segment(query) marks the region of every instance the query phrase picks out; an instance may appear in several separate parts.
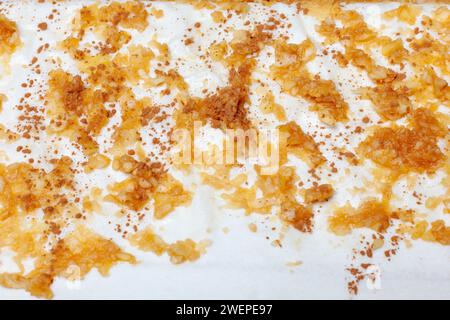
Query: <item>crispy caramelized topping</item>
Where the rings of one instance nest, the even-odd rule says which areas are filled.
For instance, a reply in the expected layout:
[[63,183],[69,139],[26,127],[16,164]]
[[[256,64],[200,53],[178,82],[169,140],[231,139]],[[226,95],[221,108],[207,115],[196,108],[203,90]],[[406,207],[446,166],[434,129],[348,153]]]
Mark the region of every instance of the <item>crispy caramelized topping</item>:
[[449,59],[450,54],[448,51],[448,46],[438,40],[433,38],[429,33],[425,33],[422,37],[412,39],[410,46],[413,50],[409,58],[413,66],[415,65],[423,67],[428,67],[431,65],[438,67],[444,74],[449,75],[450,71],[447,62]]
[[[234,192],[229,194],[223,194],[222,196],[228,203],[231,208],[235,208],[244,209],[247,214],[254,212],[269,214],[274,207],[277,208],[281,219],[290,224],[302,232],[311,232],[313,224],[313,213],[311,209],[299,203],[296,197],[298,191],[296,187],[298,180],[294,167],[282,166],[275,175],[264,175],[258,174],[258,178],[254,186],[250,188],[236,187]],[[258,196],[258,190],[262,192],[262,196]]]
[[225,58],[227,47],[220,48],[221,54],[217,54],[229,68],[229,85],[220,89],[214,94],[210,95],[203,99],[195,98],[189,98],[183,108],[183,113],[177,115],[177,125],[180,127],[191,127],[193,121],[209,122],[213,128],[232,129],[240,128],[245,129],[251,127],[251,122],[248,116],[248,112],[246,104],[249,102],[249,86],[251,82],[251,73],[255,65],[254,58],[261,50],[265,44],[272,36],[264,31],[264,25],[259,25],[252,31],[237,31],[231,44],[232,53]]
[[404,88],[397,90],[390,85],[383,84],[375,87],[371,87],[359,89],[363,98],[368,99],[373,103],[375,110],[383,119],[390,120],[396,120],[401,118],[409,112],[411,108],[411,104],[408,97],[408,89]]
[[450,245],[450,227],[446,226],[444,220],[437,220],[431,223],[431,227],[427,230],[428,224],[425,220],[421,223],[417,223],[416,226],[415,231],[412,236],[414,238],[421,238],[424,240],[439,243],[443,245]]
[[285,111],[283,107],[279,104],[275,102],[275,100],[274,95],[270,92],[266,94],[265,94],[262,100],[262,103],[260,107],[263,113],[268,114],[270,113],[274,115],[279,121],[283,121],[287,120]]
[[372,101],[376,111],[382,118],[389,120],[395,120],[400,118],[407,114],[411,108],[411,104],[408,96],[409,92],[408,88],[401,85],[401,81],[405,78],[403,74],[399,74],[389,69],[376,65],[372,58],[363,51],[351,47],[347,47],[345,57],[357,67],[367,71],[368,75],[377,87],[370,87],[359,89],[363,97]]
[[196,243],[192,239],[188,239],[183,241],[178,241],[168,247],[167,252],[170,257],[172,263],[176,264],[180,264],[188,261],[192,262],[200,258],[200,252]]
[[384,232],[391,224],[391,220],[392,214],[385,204],[378,201],[370,199],[361,204],[357,209],[350,206],[347,206],[339,209],[329,220],[329,226],[331,231],[338,235],[344,235],[350,233],[353,229],[360,228],[369,228],[378,232]]
[[161,163],[147,163],[135,161],[131,156],[125,155],[120,157],[115,158],[113,162],[113,169],[131,175],[131,177],[121,182],[117,183],[111,187],[112,194],[107,199],[136,211],[140,210],[149,202],[151,194],[155,191],[159,183],[166,174],[164,167]]
[[261,25],[257,25],[254,30],[250,31],[239,30],[235,32],[234,39],[231,41],[230,46],[232,50],[232,54],[228,57],[227,61],[230,66],[237,67],[248,63],[247,60],[252,59],[255,55],[259,53],[266,43],[271,37],[270,33],[264,32],[265,26]]
[[382,166],[400,172],[434,172],[437,168],[443,164],[445,157],[437,144],[437,138],[445,136],[446,132],[437,120],[428,110],[420,109],[413,113],[412,122],[412,129],[403,126],[385,127],[380,127],[375,129],[374,133],[361,143],[360,148],[361,154]]
[[0,14],[0,56],[6,55],[10,55],[19,47],[21,43],[18,28],[16,23],[10,20],[2,14]]
[[0,202],[2,206],[0,210],[0,221],[5,219],[20,212],[27,213],[31,213],[40,208],[42,209],[51,208],[51,211],[55,213],[60,212],[65,209],[67,202],[66,192],[73,189],[73,181],[74,173],[71,167],[72,162],[69,158],[66,157],[52,161],[53,169],[49,172],[39,169],[34,168],[32,165],[24,163],[16,163],[8,166],[0,165]]
[[441,103],[446,106],[450,106],[450,87],[446,80],[436,74],[435,68],[428,65],[419,69],[419,74],[415,80],[411,79],[407,81],[407,85],[416,100],[418,105],[429,107],[430,103]]
[[113,169],[130,175],[131,177],[123,181],[110,186],[111,194],[106,197],[106,199],[120,205],[136,211],[142,210],[152,198],[154,201],[154,214],[155,218],[159,219],[163,218],[177,207],[181,205],[186,205],[191,202],[192,196],[188,191],[184,190],[183,185],[168,174],[161,163],[141,162],[134,160],[131,156],[126,155],[115,158],[113,162]]
[[377,36],[375,32],[369,28],[364,19],[358,12],[350,10],[348,11],[338,8],[334,13],[337,19],[339,19],[343,25],[342,29],[337,27],[334,21],[327,19],[323,20],[317,28],[318,32],[327,38],[328,42],[334,42],[346,40],[352,43],[366,45],[376,40]]
[[97,169],[104,169],[109,166],[111,162],[109,158],[106,156],[102,154],[96,154],[91,157],[90,157],[88,161],[84,166],[85,172],[89,173]]
[[84,227],[80,227],[63,239],[65,240],[60,240],[50,252],[38,258],[35,264],[35,269],[26,275],[22,275],[18,273],[6,273],[0,274],[0,284],[5,287],[17,289],[24,289],[36,297],[47,298],[52,298],[53,294],[51,286],[55,278],[59,276],[74,280],[82,279],[85,275],[95,268],[103,275],[107,275],[111,267],[120,262],[136,263],[136,259],[133,256],[124,252],[114,243],[110,240],[106,240],[90,230]]
[[90,155],[97,151],[98,146],[94,139],[101,131],[103,127],[107,124],[109,116],[108,112],[104,106],[105,96],[98,90],[93,90],[86,87],[80,76],[74,76],[59,69],[50,72],[49,87],[47,98],[49,102],[48,113],[51,118],[51,132],[56,133],[65,134],[81,145],[86,153]]
[[273,78],[281,85],[283,91],[295,96],[304,98],[312,104],[310,109],[317,112],[321,120],[328,124],[333,124],[347,120],[348,105],[343,99],[337,90],[333,82],[329,80],[323,80],[318,75],[314,76],[310,74],[306,67],[307,62],[313,60],[315,56],[315,48],[310,40],[306,40],[300,44],[289,44],[284,41],[277,41],[275,47],[276,63],[270,67]]
[[282,219],[291,224],[293,227],[301,232],[306,233],[312,232],[313,224],[313,220],[314,216],[312,210],[309,208],[297,203],[290,204],[282,204],[281,209],[281,215]]
[[[248,111],[246,105],[248,101],[248,86],[250,79],[250,69],[248,65],[243,65],[238,70],[232,69],[229,76],[230,85],[226,87],[219,89],[217,93],[210,95],[203,99],[193,98],[188,100],[183,109],[183,113],[191,117],[190,121],[198,120],[204,122],[209,121],[212,127],[225,129],[248,128],[252,125],[248,117]],[[179,119],[180,127],[185,126],[181,122],[183,118],[182,114]]]
[[316,30],[327,39],[325,43],[329,44],[340,41],[346,44],[355,47],[362,46],[366,51],[370,50],[372,46],[377,46],[381,47],[381,52],[391,63],[400,64],[408,57],[409,52],[405,49],[401,40],[400,39],[394,40],[388,37],[379,35],[367,25],[362,15],[355,11],[347,11],[337,8],[334,13],[336,19],[340,20],[343,25],[343,28],[338,28],[335,22],[329,19],[323,20]]
[[333,196],[334,192],[332,185],[328,184],[321,184],[323,185],[319,185],[306,189],[304,198],[306,203],[310,204],[319,202],[323,202],[327,201]]
[[169,255],[172,263],[176,264],[180,264],[188,261],[192,262],[200,258],[202,251],[199,244],[190,239],[187,239],[182,241],[178,241],[172,244],[167,243],[151,229],[148,228],[133,235],[130,240],[130,243],[143,251],[152,252],[159,256],[165,253]]
[[419,108],[412,113],[410,120],[411,126],[419,133],[424,136],[431,137],[440,138],[444,138],[448,134],[448,130],[445,125],[441,123],[429,109]]
[[75,30],[77,34],[77,40],[83,39],[88,30],[93,27],[96,32],[101,35],[105,43],[102,48],[102,52],[107,54],[117,52],[120,48],[131,40],[131,35],[125,31],[119,29],[119,27],[129,29],[133,29],[143,32],[148,25],[148,14],[142,2],[137,1],[130,1],[125,3],[113,2],[106,6],[100,6],[96,4],[81,8],[79,18],[75,22]]
[[450,23],[449,25],[450,9],[445,6],[441,6],[433,11],[431,18],[424,17],[424,19],[433,31],[437,33],[444,43],[449,44],[450,42]]
[[311,167],[315,168],[323,164],[326,160],[312,136],[305,134],[298,124],[292,121],[279,127],[281,136],[281,144],[280,151],[282,154],[282,162],[287,161],[287,153],[291,153],[302,159],[304,159],[309,163]]
[[398,8],[385,12],[383,16],[388,19],[391,19],[396,18],[401,21],[409,24],[412,25],[416,23],[416,19],[418,15],[419,15],[421,11],[419,7],[406,4],[402,5],[401,4]]

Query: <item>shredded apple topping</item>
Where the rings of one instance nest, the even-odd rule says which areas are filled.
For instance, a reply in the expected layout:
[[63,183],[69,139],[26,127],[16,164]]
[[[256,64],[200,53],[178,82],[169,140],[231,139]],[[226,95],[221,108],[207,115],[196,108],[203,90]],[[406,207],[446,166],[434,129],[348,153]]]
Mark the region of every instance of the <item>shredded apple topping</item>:
[[229,77],[230,85],[226,87],[219,89],[217,93],[210,95],[204,99],[189,99],[183,109],[183,112],[193,118],[190,121],[200,120],[201,121],[209,121],[212,127],[217,128],[248,128],[251,124],[248,118],[248,113],[246,105],[248,101],[248,84],[250,76],[248,66],[246,65],[241,67],[237,70],[231,69]]
[[321,120],[328,124],[332,124],[347,120],[348,105],[343,99],[332,81],[321,79],[319,75],[314,75],[309,72],[306,65],[308,62],[314,59],[316,52],[315,48],[310,40],[306,40],[300,44],[290,44],[283,41],[277,42],[275,46],[276,64],[271,67],[271,72],[275,80],[280,83],[283,90],[291,95],[301,97],[307,100],[311,103],[310,109],[317,112]]
[[10,55],[20,46],[21,42],[17,25],[15,22],[10,20],[2,14],[0,12],[0,57],[4,55]]
[[396,171],[408,172],[413,171],[421,172],[425,171],[430,172],[434,172],[438,167],[442,165],[445,158],[437,143],[439,137],[444,137],[447,133],[443,127],[433,116],[428,110],[420,109],[413,114],[411,121],[411,129],[407,127],[401,126],[390,128],[381,127],[375,129],[374,133],[365,140],[360,146],[361,153],[378,164]]
[[[56,279],[81,280],[95,268],[103,277],[118,263],[138,264],[136,250],[167,258],[172,264],[194,263],[205,254],[220,221],[215,211],[241,212],[219,216],[224,219],[241,217],[254,237],[264,235],[275,248],[283,248],[308,238],[317,240],[316,231],[329,230],[331,239],[353,242],[349,234],[361,236],[352,251],[352,260],[346,268],[349,273],[348,291],[355,295],[369,268],[382,258],[391,260],[403,244],[411,247],[414,240],[450,246],[448,135],[450,95],[449,78],[449,7],[445,4],[418,5],[405,2],[382,10],[377,16],[383,23],[368,22],[359,4],[350,10],[347,1],[175,1],[171,2],[121,1],[65,6],[63,1],[48,2],[37,10],[16,9],[34,4],[19,4],[0,0],[0,283],[1,287],[22,289],[39,298],[53,298],[52,285]],[[197,222],[204,204],[215,206],[204,215],[207,225]],[[3,263],[3,254],[12,253],[11,266]],[[347,246],[333,245],[333,249],[345,251]],[[181,144],[177,139],[181,132],[186,135]],[[299,22],[307,26],[299,32]]]

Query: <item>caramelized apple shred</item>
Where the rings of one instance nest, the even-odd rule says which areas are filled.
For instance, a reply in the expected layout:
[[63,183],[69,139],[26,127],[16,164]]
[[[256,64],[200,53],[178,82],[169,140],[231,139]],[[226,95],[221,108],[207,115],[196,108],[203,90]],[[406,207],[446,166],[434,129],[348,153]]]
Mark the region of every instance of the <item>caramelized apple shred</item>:
[[167,243],[150,229],[146,229],[133,235],[130,240],[131,244],[144,251],[150,251],[159,256],[165,253],[169,255],[171,262],[175,264],[179,264],[188,261],[194,261],[199,259],[201,254],[202,249],[200,245],[189,239],[178,241],[172,244]]
[[377,232],[382,233],[392,226],[394,220],[398,220],[402,222],[397,231],[400,234],[409,234],[413,240],[420,239],[431,242],[435,242],[444,245],[450,245],[450,227],[446,227],[444,220],[437,220],[431,223],[431,227],[429,229],[429,223],[424,220],[417,219],[415,212],[412,210],[391,210],[386,202],[381,202],[375,199],[369,199],[365,201],[356,209],[348,205],[338,209],[329,219],[329,226],[331,231],[338,235],[345,235],[351,233],[352,230],[359,228],[369,228]]
[[229,66],[229,85],[218,90],[215,94],[211,94],[202,99],[198,98],[189,98],[183,106],[182,112],[178,113],[177,120],[177,126],[183,128],[191,128],[193,121],[209,122],[213,128],[232,129],[247,129],[252,126],[249,118],[246,104],[249,102],[249,87],[251,83],[251,73],[255,64],[254,58],[261,50],[271,36],[264,31],[264,26],[259,25],[252,31],[238,31],[231,43],[232,54],[223,61]]
[[404,230],[411,235],[412,239],[422,239],[426,241],[439,243],[443,245],[450,245],[450,226],[446,226],[444,220],[437,220],[431,223],[430,227],[428,222],[424,220],[420,220],[412,226],[404,228]]
[[319,202],[324,202],[329,200],[333,195],[334,191],[332,185],[328,184],[324,184],[316,186],[306,189],[305,194],[305,202],[309,204]]
[[369,228],[378,232],[384,232],[391,224],[391,216],[392,214],[388,207],[383,203],[372,199],[364,202],[356,209],[350,206],[347,206],[339,209],[329,220],[329,226],[331,231],[339,235],[344,235],[349,233],[356,228]]
[[[298,177],[295,172],[295,168],[290,166],[281,166],[276,174],[272,175],[261,175],[259,171],[256,183],[252,187],[248,188],[238,186],[233,193],[226,193],[221,196],[227,201],[230,208],[240,209],[244,209],[247,214],[254,212],[265,214],[269,214],[275,209],[282,220],[290,224],[295,228],[302,232],[311,232],[313,225],[313,213],[312,209],[301,204],[297,199],[298,190],[296,186],[298,182]],[[258,197],[258,189],[263,195]]]
[[74,25],[76,34],[76,40],[81,41],[85,36],[91,27],[101,36],[104,41],[101,52],[107,54],[116,52],[131,40],[131,35],[127,32],[119,29],[119,27],[127,29],[134,29],[141,32],[145,30],[148,25],[148,13],[145,8],[143,3],[138,1],[130,1],[125,3],[113,2],[106,6],[100,6],[96,4],[84,7],[80,11],[79,18],[74,21]]
[[277,41],[275,44],[275,51],[276,63],[270,67],[271,73],[274,79],[280,84],[283,91],[289,93],[290,95],[304,98],[312,104],[310,109],[317,112],[321,120],[328,124],[333,124],[347,120],[348,105],[343,99],[332,81],[322,79],[317,75],[312,75],[308,70],[306,64],[314,59],[316,52],[313,44],[309,39],[299,44],[290,44],[283,41]]
[[403,5],[400,5],[398,8],[388,11],[384,13],[384,17],[388,19],[392,19],[396,18],[401,21],[407,23],[411,25],[415,25],[417,16],[421,13],[421,11],[419,7],[406,4]]
[[[204,253],[209,241],[195,241],[189,238],[167,242],[156,226],[178,208],[192,204],[193,194],[177,177],[175,169],[185,169],[183,173],[199,173],[200,182],[217,190],[228,208],[242,210],[248,215],[256,213],[281,222],[280,240],[289,226],[303,233],[313,233],[315,217],[325,213],[341,199],[342,182],[361,169],[372,170],[373,185],[373,198],[364,197],[358,206],[343,205],[327,216],[329,231],[342,237],[358,229],[368,229],[382,237],[392,232],[398,237],[450,245],[450,227],[447,219],[432,219],[421,212],[394,206],[394,187],[404,177],[408,188],[422,178],[446,176],[439,182],[445,192],[433,197],[413,192],[419,207],[423,204],[431,211],[449,213],[448,114],[450,103],[449,71],[450,9],[444,4],[424,13],[419,5],[404,3],[380,15],[384,19],[402,21],[402,29],[391,38],[371,27],[357,11],[344,9],[341,1],[206,1],[177,0],[198,10],[207,9],[205,17],[212,19],[213,27],[201,21],[188,26],[181,42],[161,43],[160,25],[171,15],[154,4],[143,1],[115,1],[84,6],[75,14],[67,32],[52,24],[62,18],[56,8],[48,18],[48,25],[39,24],[35,43],[42,43],[29,63],[13,62],[26,73],[21,87],[26,93],[15,102],[17,92],[2,89],[0,109],[6,123],[0,124],[0,250],[11,250],[18,271],[0,273],[0,286],[25,290],[37,298],[53,298],[52,283],[59,277],[72,281],[82,279],[94,268],[104,277],[117,263],[137,264],[136,258],[113,241],[97,233],[91,219],[103,217],[116,224],[114,230],[139,250],[169,257],[174,264],[197,261]],[[237,163],[239,150],[234,149],[236,162],[177,166],[171,162],[172,134],[175,129],[193,130],[196,120],[222,134],[229,129],[255,130],[259,138],[263,127],[278,129],[279,141],[268,145],[270,152],[279,152],[278,167],[272,174],[266,174],[259,163],[249,167]],[[11,55],[22,47],[18,24],[8,18],[10,9],[0,3],[0,60],[9,62]],[[281,2],[298,10],[294,18],[308,16],[318,19],[316,30],[323,38],[323,44],[307,37],[303,42],[293,42],[291,18],[271,5]],[[339,76],[329,77],[311,72],[313,64],[320,64],[334,58],[339,68],[359,69],[373,84],[358,88],[356,77],[347,83],[353,89],[348,93]],[[215,65],[225,70],[228,77],[226,84],[211,89],[209,75],[195,75],[202,63],[213,73]],[[304,112],[283,102],[303,99],[322,122],[317,125],[305,118]],[[63,32],[63,40],[54,46],[47,43],[46,31]],[[368,115],[357,103],[358,99],[369,100],[378,116]],[[250,10],[260,5],[270,17],[255,19]],[[182,76],[190,73],[206,85],[200,89]],[[291,163],[297,160],[293,156],[306,163],[306,172]],[[170,52],[181,43],[185,45],[186,52]],[[18,123],[11,126],[9,114],[16,118]],[[255,223],[250,223],[251,231],[261,230]],[[10,77],[7,64],[1,76]],[[234,18],[242,30],[233,30]],[[96,179],[104,179],[106,187],[102,188]],[[194,69],[186,60],[196,60]],[[116,207],[117,213],[104,212]],[[377,238],[379,248],[385,243]],[[208,44],[210,34],[216,38]],[[383,59],[375,58],[375,50]]]
[[279,104],[275,102],[275,100],[274,96],[272,92],[269,92],[263,96],[261,107],[260,105],[261,111],[265,114],[273,114],[276,118],[277,120],[281,121],[285,121],[287,120],[286,113],[282,105]]
[[18,27],[16,23],[10,20],[2,14],[0,14],[0,57],[6,55],[10,55],[16,51],[16,50],[21,44]]
[[367,158],[384,167],[397,172],[435,172],[444,162],[446,158],[440,149],[437,143],[439,138],[446,136],[447,131],[432,114],[428,109],[419,109],[413,113],[411,120],[411,129],[405,126],[379,127],[359,146],[360,153]]
[[109,114],[104,106],[105,100],[105,96],[101,91],[88,89],[79,75],[74,76],[61,70],[55,70],[50,73],[48,96],[49,103],[48,112],[51,118],[51,131],[59,133],[65,133],[73,140],[79,143],[88,155],[95,153],[98,149],[98,145],[94,138],[99,135],[102,129],[108,123]]
[[[437,82],[430,81],[429,70],[434,66],[440,69],[445,75],[449,74],[448,67],[449,53],[445,44],[434,38],[427,32],[423,32],[421,37],[408,38],[409,45],[412,50],[407,50],[404,46],[401,39],[393,39],[389,37],[379,35],[366,24],[363,17],[355,11],[346,11],[339,8],[332,14],[343,24],[343,28],[338,28],[333,20],[326,19],[317,27],[317,31],[326,38],[325,43],[330,44],[340,41],[348,47],[355,49],[359,47],[368,54],[375,47],[379,47],[382,53],[390,63],[399,65],[402,69],[407,61],[415,71],[420,80],[424,85],[417,86],[417,79],[410,79],[404,84],[398,83],[393,86],[387,86],[383,83],[370,91],[378,91],[370,95],[362,93],[364,97],[372,100],[381,116],[390,120],[382,111],[388,111],[387,116],[391,105],[395,106],[394,98],[399,98],[404,104],[408,96],[414,96],[423,106],[431,99],[437,99],[448,105],[448,88],[442,91],[438,89],[446,86],[445,80],[440,78]],[[387,75],[395,76],[395,73],[388,69],[374,65],[366,58],[361,57],[361,53],[356,50],[357,55],[356,66],[366,70],[373,81],[377,84],[379,77],[383,78]],[[416,17],[421,10],[408,4],[386,13],[390,17],[397,16],[407,22],[415,21]],[[438,21],[445,21],[446,11],[438,8],[434,13]],[[430,25],[433,29],[434,21],[425,15],[421,25]],[[398,74],[402,78],[395,77],[396,82],[403,79],[404,75]],[[444,27],[437,33],[442,33]],[[399,117],[394,112],[394,118]],[[446,41],[445,36],[440,38]],[[388,102],[383,103],[384,98]],[[423,90],[430,88],[434,90]]]
[[4,220],[19,213],[32,213],[36,210],[39,209],[56,214],[64,210],[67,202],[67,197],[66,193],[74,189],[74,173],[71,167],[72,162],[70,158],[64,157],[64,158],[52,160],[53,169],[48,173],[41,169],[34,168],[32,165],[25,163],[15,163],[8,166],[0,165],[0,184],[1,188],[0,199],[2,206],[0,210],[0,220]]
[[287,161],[287,154],[291,153],[302,159],[306,160],[313,168],[320,166],[326,161],[317,144],[311,136],[303,132],[303,131],[297,123],[292,121],[279,127],[281,138],[280,146],[281,160],[282,164]]
[[177,207],[181,205],[187,205],[191,202],[192,198],[191,194],[184,189],[181,183],[176,180],[166,171],[161,163],[153,162],[142,162],[134,160],[131,156],[126,155],[115,158],[113,162],[113,169],[130,175],[131,177],[110,187],[112,193],[105,199],[126,207],[135,211],[141,210],[152,198],[154,201],[154,215],[158,220],[163,218]]
[[264,29],[267,27],[263,25],[257,25],[254,30],[250,31],[246,31],[240,30],[235,32],[234,39],[231,41],[230,46],[232,50],[232,54],[225,61],[231,66],[240,66],[244,64],[248,64],[248,60],[254,58],[263,48],[266,44],[271,38],[271,34],[264,31]]
[[407,114],[411,108],[411,103],[409,99],[409,89],[402,84],[402,80],[406,77],[402,74],[397,73],[392,70],[376,65],[370,56],[360,49],[356,49],[351,47],[347,47],[345,55],[346,59],[352,62],[356,67],[366,70],[370,79],[377,85],[374,87],[360,88],[363,98],[371,100],[377,113],[383,118],[387,120],[396,120]]
[[[8,288],[23,289],[29,292],[34,296],[48,299],[53,297],[51,286],[56,276],[70,278],[72,276],[79,277],[74,279],[81,279],[88,273],[95,268],[104,276],[108,275],[109,269],[119,262],[137,263],[135,258],[131,255],[124,252],[112,241],[103,238],[85,227],[79,227],[63,239],[58,241],[51,251],[40,256],[36,257],[35,269],[25,275],[18,273],[6,273],[0,274],[0,284]],[[73,271],[75,275],[71,274]]]
[[230,85],[219,89],[217,93],[210,95],[203,99],[195,98],[190,98],[183,107],[182,111],[177,118],[177,123],[178,127],[185,128],[191,127],[194,121],[201,121],[204,123],[209,122],[213,128],[231,129],[235,129],[239,128],[246,129],[250,127],[251,123],[248,117],[248,111],[246,105],[248,101],[248,89],[250,73],[249,66],[245,65],[236,70],[231,68],[229,77]]

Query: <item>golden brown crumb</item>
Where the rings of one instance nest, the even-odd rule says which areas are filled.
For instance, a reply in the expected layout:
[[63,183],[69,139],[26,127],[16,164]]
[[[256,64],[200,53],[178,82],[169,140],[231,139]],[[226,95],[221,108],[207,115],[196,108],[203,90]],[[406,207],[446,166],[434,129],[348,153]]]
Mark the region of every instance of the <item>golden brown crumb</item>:
[[217,93],[210,95],[204,99],[189,99],[183,109],[184,113],[192,115],[196,119],[204,121],[210,121],[212,127],[225,129],[228,128],[249,128],[251,124],[248,118],[248,113],[246,104],[248,101],[248,85],[250,74],[249,66],[245,65],[236,70],[232,68],[229,77],[230,85],[220,89]]
[[152,198],[154,201],[154,214],[155,218],[159,219],[163,218],[177,207],[181,205],[186,205],[190,203],[192,199],[191,193],[185,190],[182,184],[167,173],[162,164],[157,162],[143,162],[134,160],[131,156],[125,155],[114,158],[113,165],[113,169],[130,175],[130,178],[110,186],[111,194],[105,198],[119,205],[124,206],[135,211],[140,211]]
[[403,4],[398,7],[398,8],[388,11],[383,14],[384,17],[388,19],[398,18],[400,21],[413,25],[416,23],[416,19],[417,17],[420,13],[421,12],[420,7],[407,4]]
[[[295,172],[295,168],[288,166],[281,166],[276,174],[272,175],[263,175],[258,171],[258,178],[255,184],[251,188],[236,187],[234,192],[229,194],[223,194],[222,196],[227,202],[231,208],[242,208],[249,214],[253,212],[266,213],[271,213],[274,207],[278,208],[280,218],[297,229],[302,232],[311,232],[313,225],[313,213],[311,209],[300,204],[296,198],[297,190],[296,185],[298,181],[298,177]],[[257,193],[258,188],[262,192],[262,196],[258,198]]]
[[289,44],[283,41],[277,41],[275,46],[276,64],[271,66],[271,72],[275,80],[280,83],[283,91],[295,96],[301,97],[307,100],[311,103],[310,109],[317,112],[321,120],[328,124],[333,125],[337,122],[342,122],[347,120],[348,104],[344,101],[333,82],[329,80],[323,80],[318,75],[314,76],[310,74],[306,67],[306,63],[314,59],[315,55],[315,50],[314,46],[310,40],[306,40],[300,44]]
[[272,92],[268,92],[270,93],[265,94],[262,100],[261,109],[265,114],[271,113],[275,115],[276,118],[280,121],[284,121],[288,118],[286,118],[286,114],[284,108],[279,104],[275,102],[275,100],[274,96]]
[[180,264],[188,261],[192,262],[200,258],[200,252],[197,247],[197,245],[192,239],[188,239],[183,241],[178,241],[173,244],[169,246],[167,252],[170,257],[172,263],[176,264]]
[[291,204],[283,203],[281,207],[281,218],[288,222],[295,228],[300,231],[305,233],[312,232],[313,222],[313,213],[311,209],[300,204],[294,203]]
[[107,240],[103,238],[84,227],[80,227],[61,240],[52,248],[51,252],[38,258],[35,264],[36,266],[34,270],[24,276],[18,273],[6,273],[0,274],[0,284],[9,288],[24,289],[36,297],[49,298],[53,297],[51,286],[55,278],[59,276],[69,278],[71,269],[76,268],[77,274],[81,279],[95,267],[103,275],[107,275],[111,267],[120,262],[136,263],[135,258],[131,255],[124,252],[115,244],[111,240]]
[[117,52],[120,48],[131,40],[130,34],[125,31],[119,29],[119,27],[130,29],[135,29],[142,32],[147,26],[148,11],[146,11],[143,3],[136,1],[129,1],[124,3],[114,2],[106,6],[100,7],[96,4],[84,7],[80,11],[79,20],[76,20],[75,29],[80,40],[83,38],[88,28],[92,27],[103,37],[105,44],[102,49],[102,53],[107,54]]
[[16,23],[10,20],[2,14],[0,14],[0,56],[6,54],[11,55],[17,48],[21,44],[20,39],[18,28]]
[[175,264],[180,264],[186,262],[192,262],[200,258],[202,251],[201,246],[192,240],[188,239],[176,242],[172,244],[167,243],[150,228],[146,228],[130,237],[130,243],[140,249],[147,252],[151,251],[152,252],[159,256],[165,253],[169,255],[171,262]]
[[309,204],[310,204],[318,202],[323,202],[327,201],[332,197],[334,192],[333,187],[329,184],[323,184],[316,186],[312,187],[305,190],[305,202]]
[[444,136],[447,132],[432,115],[427,111],[420,109],[413,114],[412,123],[412,129],[403,126],[383,127],[376,128],[373,134],[360,144],[360,150],[361,154],[380,165],[391,169],[397,172],[434,172],[438,167],[442,165],[445,158],[437,143],[437,138]]
[[407,114],[411,108],[411,104],[409,98],[410,90],[400,83],[404,78],[404,74],[399,74],[389,69],[376,65],[372,58],[363,51],[347,46],[345,56],[354,65],[359,68],[366,70],[370,78],[377,86],[364,88],[359,90],[364,98],[371,100],[377,113],[383,118],[389,120],[395,120],[400,118]]
[[341,208],[329,219],[329,226],[331,231],[338,235],[344,235],[349,233],[356,228],[363,228],[363,227],[372,229],[378,232],[384,232],[391,224],[391,219],[392,215],[391,212],[384,203],[372,199],[364,202],[356,209],[349,206]]
[[99,135],[102,129],[108,123],[108,113],[104,105],[104,95],[98,91],[94,91],[86,87],[80,76],[74,76],[59,69],[50,72],[48,98],[50,105],[48,112],[52,120],[52,127],[51,132],[60,134],[65,133],[70,136],[83,147],[87,155],[91,155],[97,151],[98,146],[93,137]]
[[161,237],[154,233],[153,229],[147,228],[135,234],[130,237],[130,243],[141,250],[148,252],[152,252],[159,256],[165,253],[167,249],[168,245]]
[[313,168],[317,167],[323,164],[326,160],[319,148],[313,137],[303,132],[303,131],[297,123],[292,121],[279,127],[281,135],[280,151],[282,155],[282,162],[287,161],[287,153],[291,153],[301,158],[306,160]]

